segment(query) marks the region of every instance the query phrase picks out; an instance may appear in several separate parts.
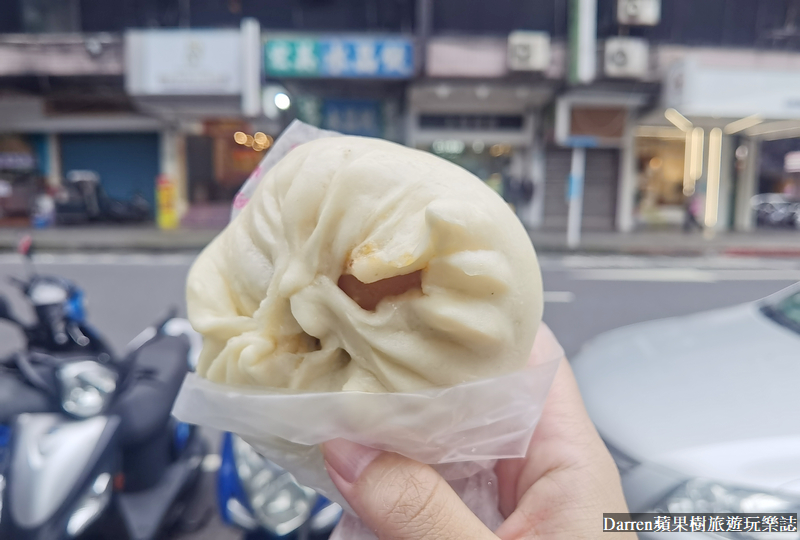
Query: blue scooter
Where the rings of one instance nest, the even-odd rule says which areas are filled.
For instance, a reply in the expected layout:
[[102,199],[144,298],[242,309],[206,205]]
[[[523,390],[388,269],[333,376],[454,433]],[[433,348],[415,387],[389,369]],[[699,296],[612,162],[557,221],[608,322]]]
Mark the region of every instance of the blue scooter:
[[312,490],[297,483],[291,474],[263,457],[249,444],[234,434],[224,433],[222,442],[221,463],[218,473],[218,484],[217,495],[220,515],[225,523],[245,530],[245,540],[323,540],[328,538],[341,517],[343,508]]
[[[153,540],[170,531],[199,527],[202,520],[188,520],[208,445],[195,428],[178,422],[169,414],[182,381],[193,362],[196,339],[185,320],[170,317],[142,332],[130,345],[130,353],[118,358],[86,320],[81,289],[63,278],[38,275],[31,267],[29,280],[14,280],[35,309],[36,322],[28,325],[16,317],[4,297],[0,296],[0,318],[18,327],[27,339],[26,347],[0,360],[0,539],[60,540],[80,537]],[[22,253],[30,254],[30,242]]]

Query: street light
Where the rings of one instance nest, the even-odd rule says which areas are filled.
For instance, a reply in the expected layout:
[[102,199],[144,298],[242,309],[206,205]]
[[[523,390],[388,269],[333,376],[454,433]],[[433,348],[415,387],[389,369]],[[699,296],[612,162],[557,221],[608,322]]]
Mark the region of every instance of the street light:
[[273,120],[279,118],[281,112],[288,110],[292,106],[292,101],[286,88],[278,84],[271,84],[264,87],[262,95],[262,105],[265,116]]
[[280,110],[284,111],[288,109],[291,105],[291,99],[285,92],[279,92],[275,94],[273,101],[276,107]]

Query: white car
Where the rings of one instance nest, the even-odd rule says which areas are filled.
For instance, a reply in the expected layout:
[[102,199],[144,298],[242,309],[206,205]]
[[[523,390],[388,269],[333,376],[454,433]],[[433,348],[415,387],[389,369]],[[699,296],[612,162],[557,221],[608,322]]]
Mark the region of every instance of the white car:
[[[572,362],[588,411],[619,467],[626,496],[631,512],[739,513],[800,512],[800,283],[793,287],[758,302],[688,316],[637,324],[605,333],[589,342]],[[681,538],[718,538],[763,539],[762,533],[738,533],[736,537],[709,533],[684,533]],[[668,533],[639,533],[641,538],[671,538]],[[798,533],[782,533],[775,538],[800,540]]]

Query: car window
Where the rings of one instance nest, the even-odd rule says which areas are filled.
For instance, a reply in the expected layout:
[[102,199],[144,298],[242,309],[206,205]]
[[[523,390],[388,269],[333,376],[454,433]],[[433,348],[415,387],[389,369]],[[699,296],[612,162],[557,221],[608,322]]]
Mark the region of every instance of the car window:
[[800,292],[797,292],[774,303],[764,306],[763,311],[766,315],[776,322],[799,333],[800,333]]

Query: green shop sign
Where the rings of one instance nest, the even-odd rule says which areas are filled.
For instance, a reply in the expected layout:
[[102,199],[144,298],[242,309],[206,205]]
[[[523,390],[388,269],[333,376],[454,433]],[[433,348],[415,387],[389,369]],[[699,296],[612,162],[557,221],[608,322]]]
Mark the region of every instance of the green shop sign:
[[281,77],[354,78],[411,78],[414,73],[414,49],[411,40],[402,37],[380,38],[268,38],[264,45],[265,70],[267,75]]

